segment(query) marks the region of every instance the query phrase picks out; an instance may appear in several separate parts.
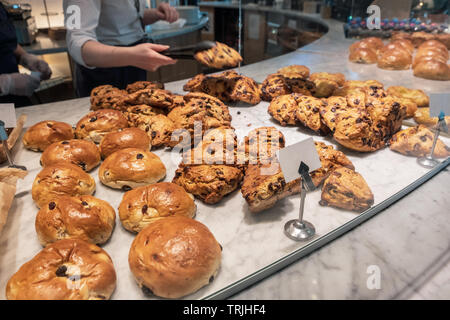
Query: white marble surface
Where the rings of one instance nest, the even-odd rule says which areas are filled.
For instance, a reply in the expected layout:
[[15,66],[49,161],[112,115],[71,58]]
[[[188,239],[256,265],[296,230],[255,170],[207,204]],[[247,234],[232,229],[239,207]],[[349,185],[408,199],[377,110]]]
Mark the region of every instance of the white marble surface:
[[[443,172],[415,192],[348,234],[263,282],[239,294],[234,298],[286,298],[290,299],[305,298],[377,298],[400,297],[423,274],[447,252],[450,237],[448,172]],[[284,200],[275,208],[258,215],[250,214],[239,192],[235,192],[217,206],[207,206],[198,201],[197,219],[207,225],[224,247],[223,263],[219,275],[212,284],[188,298],[204,297],[293,251],[302,245],[285,238],[281,231],[284,222],[296,216],[298,211],[298,196]],[[37,209],[31,202],[30,186],[39,169],[38,154],[25,150],[19,145],[14,151],[19,163],[27,166],[30,170],[29,176],[18,185],[18,195],[5,229],[0,238],[0,298],[4,298],[4,289],[7,280],[16,269],[40,250],[34,229],[34,219]],[[314,71],[343,72],[350,79],[377,79],[388,85],[399,84],[415,87],[419,86],[430,92],[445,89],[445,84],[418,80],[406,72],[392,74],[386,71],[369,70],[347,63],[346,56],[325,52],[307,49],[241,68],[242,73],[262,81],[267,74],[289,64],[305,64]],[[375,205],[427,172],[415,164],[415,159],[397,154],[386,149],[374,153],[362,155],[345,150],[359,172],[364,176],[375,195]],[[125,231],[118,222],[111,240],[103,248],[112,256],[118,275],[118,286],[113,298],[118,299],[144,298],[134,282],[128,268],[127,257],[133,235]],[[27,126],[45,119],[62,120],[73,124],[89,110],[88,99],[80,99],[17,110],[29,114]],[[319,206],[320,191],[315,191],[308,196],[304,217],[315,224],[319,237],[355,217],[354,213]],[[254,107],[235,105],[230,108],[238,136],[242,139],[247,132],[261,125],[276,125],[267,114],[267,102]],[[379,265],[382,277],[382,289],[371,291],[364,286],[367,278],[366,270],[368,265]],[[121,193],[100,185],[95,169],[92,173],[97,182],[96,196],[109,201],[116,209],[121,199]],[[280,128],[285,135],[288,145],[312,135],[309,131],[298,128]],[[179,159],[166,150],[155,151],[164,161],[169,171],[165,181],[170,181]],[[166,85],[169,90],[180,93],[185,80]],[[334,144],[330,139],[314,136],[318,140]],[[419,192],[424,188],[428,188],[427,192]]]

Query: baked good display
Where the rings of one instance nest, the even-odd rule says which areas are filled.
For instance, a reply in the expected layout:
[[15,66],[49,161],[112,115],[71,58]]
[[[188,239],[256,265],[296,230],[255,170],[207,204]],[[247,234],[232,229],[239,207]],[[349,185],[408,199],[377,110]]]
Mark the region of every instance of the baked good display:
[[435,35],[426,32],[420,31],[422,32],[416,32],[412,33],[411,40],[415,48],[417,48],[423,43],[429,40],[433,40],[435,39]]
[[151,140],[148,134],[143,130],[139,128],[127,128],[106,134],[102,139],[99,145],[99,148],[101,156],[104,159],[113,153],[119,150],[129,148],[136,148],[148,151],[150,150],[152,145]]
[[137,235],[131,246],[128,258],[130,269],[144,293],[166,298],[179,298],[194,292],[213,281],[218,272],[221,262],[221,247],[207,227],[201,223],[192,219],[180,216],[174,216],[157,220],[146,227]]
[[358,212],[362,212],[371,207],[374,202],[374,196],[363,177],[358,173],[351,169],[344,167],[340,167],[333,171],[323,184],[320,204],[324,206],[330,206],[344,209]]
[[392,96],[399,97],[406,99],[412,100],[419,108],[424,108],[429,106],[429,98],[427,94],[422,90],[418,89],[411,89],[401,86],[392,86],[387,88],[387,93]]
[[77,139],[81,139],[91,141],[95,143],[100,143],[103,136],[110,132],[113,132],[128,127],[128,120],[124,116],[121,111],[110,109],[102,109],[100,110],[92,111],[79,120],[76,126],[75,131],[75,135]]
[[[419,125],[417,126],[408,128],[397,133],[390,139],[390,149],[405,155],[419,157],[425,156],[430,154],[434,137],[434,133],[423,125]],[[439,158],[450,157],[450,147],[447,146],[438,138],[433,156]]]
[[46,205],[41,207],[36,216],[35,227],[40,243],[44,247],[51,243],[64,239],[72,239],[77,238],[95,244],[103,244],[110,238],[115,224],[115,212],[111,205],[107,202],[89,195],[84,195],[80,196],[58,196]]
[[341,73],[316,72],[311,74],[309,80],[313,82],[315,86],[314,96],[320,98],[326,98],[332,95],[336,89],[344,85],[345,81],[345,76]]
[[261,99],[260,96],[260,91],[256,82],[250,78],[239,74],[233,70],[229,70],[218,74],[205,76],[201,74],[188,81],[184,87],[183,87],[185,91],[198,92],[202,92],[212,96],[216,97],[222,101],[228,102],[235,101],[240,101],[254,105],[259,103]]
[[159,157],[151,152],[136,148],[125,148],[117,151],[107,157],[101,165],[98,173],[100,181],[105,185],[115,189],[120,189],[127,191],[137,187],[155,183],[164,179],[166,173],[166,169]]
[[37,174],[32,186],[32,197],[36,204],[39,208],[47,205],[58,197],[63,195],[74,196],[91,195],[95,190],[96,184],[93,178],[79,167],[70,163],[62,162],[47,166]]
[[53,143],[62,141],[67,140],[74,139],[74,132],[72,126],[66,123],[57,121],[48,120],[39,122],[30,127],[25,133],[22,139],[25,148],[29,149],[33,151],[44,151],[47,147]]
[[161,182],[150,185],[137,188],[129,191],[125,193],[119,207],[119,217],[124,228],[132,232],[139,232],[145,227],[156,220],[172,216],[184,216],[192,219],[196,213],[196,205],[194,201],[194,197],[177,184],[166,182]]
[[271,101],[275,98],[279,96],[288,94],[292,92],[285,79],[281,74],[272,74],[267,77],[263,82],[261,86],[261,98],[265,101]]
[[31,259],[20,267],[18,271],[10,278],[6,286],[6,299],[11,300],[106,300],[110,298],[116,286],[116,275],[111,257],[103,249],[93,244],[77,239],[66,239],[50,244]]
[[164,84],[159,82],[143,81],[137,81],[137,82],[127,85],[126,90],[128,94],[131,94],[144,89],[164,89]]
[[[231,126],[231,117],[228,108],[221,100],[203,93],[197,92],[191,92],[184,96],[185,103],[185,107],[176,107],[168,114],[168,118],[173,121],[175,130],[174,133],[178,131],[180,139],[177,141],[173,135],[172,138],[171,145],[174,146],[178,144],[183,145],[190,145],[194,143],[194,141],[201,141],[204,132],[211,129]],[[199,136],[194,136],[196,122],[201,124]],[[190,136],[184,137],[183,131],[187,133]]]
[[42,154],[40,161],[42,166],[46,166],[62,162],[66,162],[74,164],[80,167],[84,170],[88,172],[100,164],[101,158],[98,147],[93,142],[84,140],[73,139],[54,143],[47,147],[45,151]]
[[108,109],[121,109],[124,104],[123,99],[127,96],[127,92],[114,87],[110,85],[103,85],[92,89],[90,97],[91,106],[91,110]]
[[276,72],[280,74],[285,78],[288,79],[306,79],[310,76],[310,72],[309,68],[303,65],[289,65],[284,67],[283,67]]
[[443,44],[447,47],[447,50],[450,50],[450,34],[446,33],[442,33],[440,34],[436,34],[435,36],[435,40],[437,40]]
[[281,131],[280,131],[274,127],[260,127],[250,131],[244,138],[244,141],[238,149],[238,155],[239,163],[250,164],[256,164],[262,162],[264,163],[269,162],[275,157],[277,151],[285,147],[285,138]]
[[412,62],[412,56],[410,52],[406,49],[400,46],[395,47],[397,48],[382,50],[378,58],[377,63],[378,67],[382,69],[393,70],[403,70],[410,69]]
[[146,88],[148,89],[143,89],[135,92],[124,97],[123,102],[129,105],[149,105],[154,107],[166,109],[172,106],[173,102],[172,94],[166,90],[154,88]]
[[0,235],[3,228],[6,223],[8,215],[9,210],[13,202],[16,191],[16,185],[18,180],[25,178],[28,172],[20,169],[12,168],[0,168]]
[[212,68],[221,69],[229,67],[235,67],[239,65],[243,60],[241,56],[237,51],[230,47],[224,44],[219,42],[214,42],[217,44],[213,48],[201,51],[194,54],[194,58],[200,63]]
[[[421,108],[416,111],[414,115],[414,119],[418,124],[422,124],[426,126],[426,127],[430,127],[436,125],[438,122],[439,118],[437,117],[430,117],[430,109],[428,108]],[[450,130],[450,116],[445,116],[445,121],[447,125],[447,126]]]
[[450,80],[450,66],[445,63],[432,59],[433,60],[423,61],[419,62],[414,68],[414,76],[426,79],[434,80],[438,80],[445,81]]

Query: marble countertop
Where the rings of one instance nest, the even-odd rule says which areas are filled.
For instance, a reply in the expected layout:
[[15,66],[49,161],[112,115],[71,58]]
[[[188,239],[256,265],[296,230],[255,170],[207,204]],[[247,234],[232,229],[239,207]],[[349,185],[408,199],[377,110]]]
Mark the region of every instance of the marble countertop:
[[[242,291],[231,298],[237,299],[375,299],[396,298],[400,299],[435,298],[450,299],[450,218],[448,214],[450,206],[449,172],[447,168],[419,188],[371,219],[327,245],[270,277]],[[332,20],[322,20],[329,28],[329,32],[319,40],[294,52],[278,57],[242,67],[240,72],[259,81],[263,80],[268,73],[274,72],[281,67],[290,64],[305,64],[313,71],[343,72],[348,79],[377,79],[387,86],[396,84],[416,88],[420,88],[428,92],[449,91],[450,83],[419,79],[413,76],[411,70],[403,71],[388,71],[379,69],[375,66],[353,64],[347,61],[347,49],[352,40],[345,39],[342,30],[342,24]],[[167,84],[167,89],[181,94],[184,80]],[[65,109],[74,101],[68,101],[44,106],[56,113],[58,104]],[[18,109],[18,113],[25,112],[25,109]]]

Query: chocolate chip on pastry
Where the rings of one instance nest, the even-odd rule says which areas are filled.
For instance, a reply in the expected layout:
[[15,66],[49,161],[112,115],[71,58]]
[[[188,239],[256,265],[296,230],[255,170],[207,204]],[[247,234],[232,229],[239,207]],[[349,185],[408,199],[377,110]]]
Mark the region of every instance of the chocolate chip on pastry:
[[115,211],[107,202],[94,197],[90,195],[74,196],[61,196],[54,199],[47,205],[42,207],[36,216],[35,225],[36,231],[41,245],[44,246],[59,240],[77,238],[95,244],[103,244],[110,238],[115,224]]
[[126,87],[126,90],[128,94],[131,94],[144,89],[164,89],[164,83],[145,81],[137,81],[137,82],[130,84]]
[[175,125],[171,119],[166,116],[162,114],[152,115],[137,114],[131,113],[127,113],[128,120],[131,126],[139,128],[147,133],[151,140],[152,147],[157,148],[167,146],[171,146],[171,140],[172,134],[175,129]]
[[65,162],[71,163],[77,165],[87,172],[89,172],[99,164],[101,160],[100,152],[97,146],[93,142],[84,140],[73,139],[54,143],[46,148],[41,157],[41,165],[45,167],[56,163]]
[[135,148],[128,148],[117,151],[106,158],[99,168],[99,179],[103,184],[112,188],[128,191],[134,188],[158,182],[165,178],[166,172],[166,168],[158,156],[150,152]]
[[110,132],[117,131],[118,129],[122,129],[128,127],[128,121],[122,113],[121,111],[109,109],[100,109],[102,110],[93,111],[89,113],[79,120],[76,126],[75,133],[77,139],[82,139],[94,142],[99,144],[103,136]]
[[[430,109],[428,108],[421,108],[416,111],[414,115],[414,119],[418,124],[422,124],[426,126],[426,127],[430,127],[436,125],[438,122],[438,117],[430,117]],[[445,116],[445,121],[447,125],[447,126],[450,130],[450,116]]]
[[22,265],[18,271],[10,278],[6,286],[6,299],[11,300],[108,300],[116,287],[116,275],[111,257],[103,249],[93,244],[77,239],[65,239],[48,245],[29,261]]
[[91,110],[108,109],[119,109],[119,110],[123,107],[124,103],[123,99],[127,96],[127,92],[114,87],[110,85],[104,85],[94,88],[91,92],[90,98],[91,106]]
[[332,95],[335,90],[340,87],[344,85],[345,81],[345,76],[341,73],[336,73],[319,72],[311,74],[309,80],[313,82],[315,86],[314,92],[314,96],[320,98],[326,98]]
[[260,90],[257,83],[252,79],[248,77],[242,76],[237,76],[228,81],[231,88],[230,93],[229,91],[229,96],[232,101],[241,101],[249,104],[254,105],[258,104],[261,100],[260,94]]
[[272,74],[267,77],[263,82],[261,88],[261,98],[265,101],[271,101],[275,98],[279,96],[288,94],[292,92],[285,79],[281,74],[275,73],[277,74]]
[[298,93],[303,95],[310,96],[314,95],[316,90],[314,82],[304,79],[289,79],[285,78],[286,83],[290,89],[290,92],[294,93]]
[[36,176],[32,186],[32,197],[39,208],[47,205],[56,199],[57,197],[65,195],[70,196],[92,195],[96,186],[95,181],[92,177],[77,166],[69,163],[62,162],[53,165],[47,166]]
[[136,148],[148,151],[151,149],[151,140],[148,134],[144,130],[137,128],[125,128],[125,129],[114,132],[109,133],[104,136],[99,146],[100,152],[103,159],[107,158],[111,154],[119,150],[129,148]]
[[309,76],[310,72],[309,68],[303,65],[289,65],[278,70],[277,73],[281,74],[284,78],[289,79],[307,79]]
[[146,227],[137,235],[131,246],[128,258],[130,269],[139,285],[145,293],[152,293],[157,296],[168,298],[179,298],[190,294],[211,283],[217,275],[221,261],[221,247],[207,227],[201,223],[192,219],[180,216],[174,216],[157,220]]
[[44,151],[47,147],[53,143],[61,141],[66,140],[74,139],[74,134],[72,126],[66,123],[57,121],[48,120],[39,122],[29,128],[25,133],[22,140],[25,148],[35,151]]
[[158,219],[173,216],[184,216],[192,219],[196,213],[196,207],[193,196],[185,191],[182,187],[173,183],[166,182],[163,182],[137,188],[129,191],[125,193],[119,207],[119,217],[125,229],[136,233],[141,231],[144,227]]
[[194,54],[194,58],[199,62],[209,67],[213,68],[220,69],[228,67],[236,67],[239,63],[243,61],[242,57],[237,51],[230,47],[220,42],[216,42],[216,46],[210,49],[206,50],[200,51]]
[[131,105],[149,105],[153,107],[161,108],[166,109],[172,106],[173,102],[172,94],[169,91],[161,89],[149,88],[148,89],[144,89],[131,94],[124,98],[124,103]]
[[344,167],[338,168],[326,179],[322,188],[322,192],[320,204],[324,206],[330,206],[358,212],[362,212],[371,207],[374,202],[374,197],[369,187],[363,177],[358,173],[351,169]]
[[274,98],[271,102],[268,108],[268,113],[277,121],[283,126],[290,125],[297,125],[298,121],[296,115],[296,111],[299,107],[298,106],[298,101],[302,95],[297,93],[288,94],[279,96]]
[[[405,155],[419,157],[425,156],[430,154],[434,137],[434,133],[423,125],[417,125],[419,126],[408,128],[396,133],[390,140],[390,149]],[[433,156],[439,158],[450,157],[450,147],[447,146],[438,138]]]
[[238,148],[239,158],[239,162],[247,164],[249,163],[254,164],[261,162],[267,162],[274,158],[278,150],[285,147],[285,138],[281,131],[280,131],[274,127],[259,127],[249,132],[245,138],[243,144]]
[[196,92],[201,92],[202,90],[203,82],[206,77],[204,74],[198,74],[187,82],[183,87],[184,92],[185,91]]

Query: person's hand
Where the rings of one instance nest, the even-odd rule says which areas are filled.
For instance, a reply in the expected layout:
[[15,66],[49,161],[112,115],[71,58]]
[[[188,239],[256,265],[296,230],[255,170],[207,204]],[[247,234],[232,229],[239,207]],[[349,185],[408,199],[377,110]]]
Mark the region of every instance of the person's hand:
[[0,94],[3,95],[31,96],[35,90],[39,87],[41,81],[29,75],[18,73],[13,73],[11,74],[4,74],[0,75]]
[[49,66],[45,61],[40,59],[36,56],[31,54],[25,53],[20,56],[20,60],[19,63],[23,66],[31,71],[36,71],[41,73],[41,80],[46,80],[50,78],[52,73],[52,72]]
[[168,23],[172,23],[179,19],[179,15],[175,8],[171,7],[168,3],[160,3],[157,8],[156,14],[160,20],[164,20],[170,22]]
[[156,71],[160,67],[166,65],[170,65],[176,63],[176,60],[170,58],[166,56],[157,53],[166,50],[170,47],[168,46],[149,43],[143,43],[129,48],[130,52],[130,61],[132,65],[137,67],[143,69],[151,71]]

